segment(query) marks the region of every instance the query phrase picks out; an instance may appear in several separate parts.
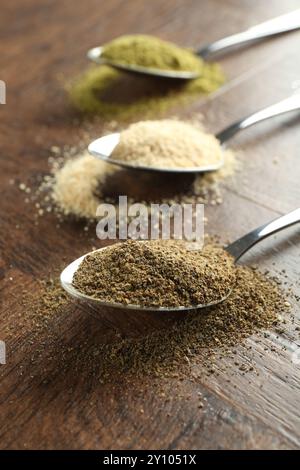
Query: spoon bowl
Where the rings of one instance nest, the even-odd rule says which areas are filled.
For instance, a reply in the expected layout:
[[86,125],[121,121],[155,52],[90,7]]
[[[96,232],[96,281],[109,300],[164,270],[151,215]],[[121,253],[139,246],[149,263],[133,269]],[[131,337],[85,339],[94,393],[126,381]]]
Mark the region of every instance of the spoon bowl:
[[[201,48],[194,51],[195,55],[206,59],[213,55],[238,46],[256,42],[256,41],[292,31],[300,28],[300,9],[298,9],[254,26],[242,32],[226,37],[205,45]],[[146,75],[154,77],[182,80],[191,80],[199,77],[199,73],[190,71],[165,70],[153,68],[144,67],[137,65],[126,64],[121,62],[113,61],[102,57],[103,47],[94,47],[87,52],[87,56],[90,60],[99,64],[105,64],[122,71]]]
[[[187,311],[200,309],[216,305],[226,300],[231,293],[234,286],[228,292],[226,296],[213,302],[213,303],[188,306],[168,307],[150,307],[138,305],[122,304],[104,301],[82,293],[73,286],[73,277],[85,257],[93,253],[103,251],[109,247],[105,247],[84,255],[74,261],[63,270],[60,276],[60,281],[62,286],[69,295],[75,299],[100,307],[110,307],[120,309],[166,312]],[[257,228],[230,244],[224,249],[233,257],[235,264],[240,258],[240,257],[256,244],[267,237],[295,224],[300,222],[300,208],[291,212]]]
[[224,165],[224,157],[222,157],[217,164],[207,166],[183,168],[179,167],[177,168],[173,168],[138,165],[128,162],[113,159],[111,156],[113,152],[120,140],[120,133],[113,133],[97,139],[90,143],[88,147],[88,150],[90,154],[108,163],[128,169],[154,172],[171,173],[205,173],[219,170]]
[[[120,142],[120,133],[113,133],[97,139],[90,143],[88,147],[89,153],[96,157],[101,159],[108,163],[129,169],[165,173],[179,173],[184,174],[193,173],[195,174],[211,172],[219,170],[225,164],[224,153],[218,162],[210,165],[195,167],[157,167],[153,166],[137,165],[133,163],[117,160],[111,158],[114,150]],[[220,132],[215,137],[220,143],[223,150],[228,141],[239,132],[260,122],[275,116],[300,109],[300,94],[295,94],[279,102],[258,111],[244,118],[235,122]]]
[[121,71],[126,72],[147,75],[158,78],[164,78],[182,80],[189,80],[198,78],[201,75],[197,72],[187,71],[165,70],[161,69],[145,67],[133,64],[127,64],[113,60],[105,59],[107,58],[102,57],[103,49],[102,47],[95,47],[87,51],[87,57],[92,61],[100,65],[107,65]]
[[72,283],[74,274],[78,269],[85,257],[93,253],[94,253],[103,251],[109,247],[104,247],[88,253],[82,256],[71,263],[63,270],[60,276],[60,281],[62,286],[69,295],[75,299],[79,300],[98,306],[120,309],[151,311],[172,312],[194,310],[212,306],[224,301],[231,293],[232,289],[228,291],[226,296],[211,303],[203,305],[201,304],[193,306],[164,307],[151,307],[132,304],[123,304],[104,301],[85,294],[76,289]]

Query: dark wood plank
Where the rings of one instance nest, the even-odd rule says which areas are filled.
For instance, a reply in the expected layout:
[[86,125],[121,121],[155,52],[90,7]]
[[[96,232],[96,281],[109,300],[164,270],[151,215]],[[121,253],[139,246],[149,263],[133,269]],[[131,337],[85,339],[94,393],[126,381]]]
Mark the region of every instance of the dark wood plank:
[[[89,308],[70,303],[40,327],[21,300],[21,290],[39,290],[37,280],[46,278],[50,272],[56,275],[65,264],[97,244],[93,230],[85,234],[76,223],[65,223],[58,230],[56,218],[50,214],[35,224],[34,211],[11,180],[35,182],[39,174],[47,172],[50,146],[72,145],[102,131],[99,123],[79,122],[66,103],[62,84],[86,66],[85,52],[91,46],[128,32],[147,32],[184,44],[196,45],[236,31],[300,6],[297,0],[263,2],[234,0],[203,2],[194,0],[110,1],[87,0],[81,3],[53,0],[44,2],[11,0],[2,9],[0,21],[1,51],[1,79],[7,83],[7,105],[0,106],[1,210],[0,267],[1,311],[0,339],[7,342],[7,364],[1,366],[0,429],[0,448],[43,448],[119,448],[123,449],[152,448],[300,448],[299,366],[291,361],[292,353],[299,343],[289,323],[280,338],[266,338],[257,344],[256,337],[248,338],[246,347],[237,347],[237,356],[241,361],[253,360],[257,370],[251,375],[236,373],[229,378],[220,365],[220,374],[196,381],[192,380],[138,378],[128,381],[125,373],[121,383],[102,384],[97,361],[86,360],[95,343],[112,341],[116,328],[122,335],[139,337],[168,325],[168,321],[162,317],[103,311],[94,319]],[[210,233],[217,233],[224,240],[231,239],[275,216],[299,206],[299,119],[286,116],[261,125],[236,138],[232,144],[240,154],[241,167],[237,178],[224,182],[222,206],[206,208]],[[200,99],[185,108],[169,111],[185,117],[199,112],[204,113],[208,127],[215,131],[249,111],[283,98],[299,86],[299,33],[294,33],[224,57],[222,63],[229,78],[229,83],[207,100]],[[299,228],[295,227],[263,243],[245,259],[276,273],[284,269],[299,293]],[[294,305],[295,322],[299,322],[299,309]],[[204,408],[199,408],[199,391],[204,399]],[[282,341],[287,349],[279,348]]]

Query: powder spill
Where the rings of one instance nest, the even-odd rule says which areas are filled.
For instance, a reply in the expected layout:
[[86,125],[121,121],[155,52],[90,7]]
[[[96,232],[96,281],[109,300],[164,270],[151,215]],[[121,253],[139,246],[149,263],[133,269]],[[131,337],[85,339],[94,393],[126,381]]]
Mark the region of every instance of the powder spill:
[[153,36],[145,35],[126,35],[117,38],[104,45],[102,51],[101,57],[105,59],[111,60],[121,64],[130,65],[135,65],[148,68],[165,70],[186,71],[193,71],[201,73],[203,68],[203,62],[201,58],[188,49],[182,48],[170,42],[164,41]]
[[216,138],[211,134],[204,132],[193,125],[177,120],[166,119],[155,121],[141,121],[130,125],[128,128],[121,132],[120,141],[110,157],[114,160],[125,162],[139,166],[166,168],[183,168],[206,167],[212,165],[219,165],[222,161],[222,150],[220,145]]
[[105,119],[129,120],[138,116],[149,117],[161,114],[170,108],[188,102],[195,96],[205,96],[218,89],[225,81],[223,72],[218,64],[204,63],[201,76],[195,80],[183,81],[138,77],[131,74],[122,73],[107,66],[91,66],[80,76],[65,87],[67,91],[72,105],[83,113],[96,114]]
[[[24,316],[23,320],[33,321],[35,323],[31,327],[39,330],[43,327],[47,327],[48,323],[58,314],[61,314],[63,308],[70,304],[69,297],[60,285],[59,279],[57,277],[51,278],[45,281],[38,281],[38,284],[33,292],[23,291],[22,304],[26,312]],[[35,291],[39,291],[39,295],[37,296]]]
[[[74,156],[66,156],[51,158],[51,174],[45,176],[36,194],[32,191],[28,194],[28,186],[24,185],[24,190],[20,188],[25,194],[27,202],[38,199],[36,203],[38,215],[42,215],[53,210],[64,216],[72,216],[89,220],[95,220],[97,207],[102,203],[112,203],[117,205],[119,195],[128,195],[128,203],[141,202],[149,207],[151,203],[180,204],[189,203],[193,204],[202,203],[214,205],[222,202],[220,183],[225,179],[233,175],[237,167],[237,162],[233,152],[227,149],[224,153],[224,166],[218,171],[196,175],[187,175],[175,174],[166,176],[162,173],[153,175],[148,172],[135,171],[122,169],[99,160],[92,156],[86,151]],[[139,185],[135,184],[138,177]]]
[[203,305],[215,303],[228,296],[235,282],[235,271],[233,265],[233,259],[222,249],[209,245],[205,246],[202,250],[190,250],[184,242],[165,240],[137,241],[130,240],[123,243],[118,243],[100,251],[96,251],[85,258],[73,278],[73,284],[80,292],[103,301],[127,305],[139,305],[149,307],[173,307]]
[[[172,325],[140,339],[119,339],[113,344],[108,344],[94,347],[97,352],[97,359],[101,361],[102,367],[102,375],[104,380],[111,380],[111,372],[123,374],[130,373],[137,375],[152,375],[160,377],[171,376],[179,379],[185,377],[191,378],[191,371],[193,364],[199,364],[199,374],[209,374],[215,371],[214,362],[218,362],[218,358],[225,358],[230,356],[237,345],[243,343],[246,338],[262,329],[272,329],[277,328],[279,315],[289,310],[285,303],[285,299],[275,283],[259,273],[247,267],[237,267],[237,283],[232,293],[226,301],[218,305],[197,311],[188,312]],[[240,368],[240,363],[236,368]]]
[[114,169],[110,166],[92,157],[86,152],[82,157],[73,159],[67,160],[65,164],[55,172],[53,180],[47,181],[53,186],[52,197],[54,202],[62,211],[66,215],[74,215],[80,217],[95,217],[97,207],[100,203],[99,199],[96,195],[98,188],[102,186],[105,180]]
[[[223,369],[229,378],[233,374],[251,372],[255,366],[255,362],[247,352],[237,360],[235,355],[238,345],[250,348],[245,341],[252,334],[256,342],[263,342],[265,351],[269,351],[264,339],[271,333],[271,338],[282,333],[290,307],[285,294],[280,288],[276,279],[271,279],[249,267],[239,266],[236,270],[236,285],[228,299],[221,304],[196,311],[180,313],[175,317],[170,317],[164,327],[160,324],[149,333],[132,336],[130,332],[121,335],[116,324],[116,332],[103,343],[102,326],[97,335],[86,338],[82,335],[82,342],[70,343],[69,333],[64,339],[59,318],[62,312],[67,312],[65,320],[70,323],[68,329],[76,330],[76,323],[72,323],[72,311],[76,312],[77,323],[80,306],[70,300],[57,282],[51,281],[43,283],[30,295],[24,292],[24,322],[28,316],[32,325],[33,355],[29,363],[41,361],[45,370],[52,370],[53,362],[53,373],[56,377],[58,368],[65,371],[82,371],[83,364],[87,374],[103,383],[128,380],[146,377],[162,379],[170,377],[179,380],[186,378],[196,381],[212,373],[217,374]],[[88,306],[84,307],[82,314],[86,317]],[[273,352],[276,343],[272,342],[270,347]],[[50,371],[44,380],[51,380]]]

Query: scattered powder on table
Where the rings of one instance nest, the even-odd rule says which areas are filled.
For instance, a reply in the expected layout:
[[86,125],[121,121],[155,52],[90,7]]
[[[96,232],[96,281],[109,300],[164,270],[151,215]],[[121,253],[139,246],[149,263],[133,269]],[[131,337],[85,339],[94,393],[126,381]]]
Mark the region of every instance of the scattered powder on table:
[[171,42],[165,41],[153,36],[147,35],[140,35],[127,35],[121,36],[103,45],[101,57],[105,59],[111,60],[117,63],[128,65],[135,65],[152,69],[183,71],[192,71],[201,73],[203,68],[203,60],[188,49],[180,47]]
[[73,285],[82,293],[101,300],[126,305],[140,305],[148,307],[175,307],[213,304],[228,296],[235,282],[235,271],[232,257],[223,249],[210,245],[205,246],[202,250],[191,250],[183,241],[167,240],[131,241],[118,243],[100,251],[96,251],[85,258],[73,278]]
[[[290,310],[284,294],[280,290],[275,282],[248,267],[239,266],[237,270],[237,281],[234,289],[228,299],[222,303],[199,311],[187,312],[175,322],[167,327],[154,332],[145,337],[139,339],[131,338],[118,338],[113,344],[95,345],[92,355],[97,351],[97,359],[101,364],[103,380],[113,380],[117,374],[152,375],[160,377],[173,376],[179,379],[185,377],[193,378],[192,371],[193,365],[198,364],[197,371],[199,376],[217,372],[220,365],[219,359],[229,357],[235,349],[237,345],[243,343],[247,337],[262,330],[276,330],[280,323],[279,316]],[[228,374],[240,369],[241,363],[237,366],[229,363]],[[248,366],[243,367],[244,372],[253,369]]]
[[67,160],[65,164],[60,168],[55,170],[54,175],[54,179],[48,181],[52,187],[52,198],[56,205],[62,210],[65,215],[74,215],[80,217],[95,217],[96,210],[100,202],[97,196],[97,190],[104,182],[108,175],[114,171],[112,167],[105,164],[86,153],[78,158]]
[[108,66],[91,66],[77,78],[67,84],[66,88],[71,104],[83,114],[98,115],[105,119],[131,120],[140,116],[149,117],[160,115],[169,109],[189,102],[195,96],[205,96],[217,90],[225,81],[224,75],[219,65],[212,63],[203,63],[201,76],[193,80],[169,80],[138,76],[120,72]]
[[27,185],[24,185],[25,189],[26,199],[38,199],[38,210],[41,214],[53,210],[64,216],[72,216],[89,220],[95,220],[97,207],[102,203],[112,203],[117,205],[119,195],[128,195],[128,205],[137,202],[142,202],[150,208],[151,203],[181,204],[188,203],[195,203],[218,204],[222,202],[220,184],[223,180],[232,176],[236,170],[237,162],[233,152],[227,149],[224,153],[225,164],[220,170],[200,175],[154,175],[147,172],[138,172],[121,169],[97,159],[85,151],[77,156],[57,158],[52,159],[50,164],[52,168],[50,175],[46,175],[39,187],[36,194],[31,193],[31,196],[26,193]]
[[190,168],[202,166],[202,167],[221,164],[223,157],[223,153],[220,144],[215,136],[204,131],[192,124],[174,119],[165,119],[154,121],[142,121],[132,124],[120,134],[120,141],[112,153],[111,158],[115,160],[133,164],[137,166],[155,167],[162,168]]
[[[118,333],[117,319],[107,342],[103,342],[102,329],[86,338],[85,331],[78,331],[78,316],[82,307],[82,314],[85,319],[88,306],[83,307],[70,299],[59,285],[59,281],[50,280],[38,284],[34,291],[24,291],[22,298],[24,313],[19,321],[31,325],[30,351],[26,350],[26,357],[28,361],[28,372],[32,367],[32,362],[41,364],[45,380],[51,381],[52,377],[57,378],[57,371],[62,370],[73,375],[75,371],[85,370],[86,377],[90,376],[103,382],[123,380],[147,376],[160,379],[171,377],[177,380],[185,378],[196,381],[204,376],[224,371],[228,378],[232,375],[249,372],[255,368],[255,360],[245,339],[254,334],[255,342],[262,342],[264,350],[270,352],[282,348],[281,335],[286,329],[284,324],[290,321],[290,307],[286,294],[279,286],[279,280],[270,278],[249,267],[239,265],[236,269],[236,284],[231,294],[223,303],[197,311],[179,313],[153,331],[145,334],[129,331],[127,335]],[[69,322],[68,332],[73,331],[72,339],[59,322]],[[239,345],[243,345],[250,350],[236,354]],[[272,341],[270,345],[265,340],[270,331]],[[300,337],[295,324],[295,338]],[[14,336],[15,322],[10,332]],[[82,339],[74,342],[74,335]],[[274,342],[275,335],[279,335],[279,340]],[[73,312],[77,312],[73,323]],[[18,334],[20,334],[20,324],[18,324]]]
[[[70,305],[70,299],[66,292],[61,287],[58,275],[60,273],[56,273],[55,276],[42,280],[37,280],[29,289],[27,288],[15,295],[15,299],[17,302],[21,302],[23,314],[19,316],[17,324],[18,335],[29,327],[31,333],[35,332],[35,337],[38,337],[40,331],[47,328],[54,318],[61,318],[65,314],[64,310]],[[8,331],[9,335],[14,337],[12,329],[16,327],[13,323],[12,328],[8,327]]]

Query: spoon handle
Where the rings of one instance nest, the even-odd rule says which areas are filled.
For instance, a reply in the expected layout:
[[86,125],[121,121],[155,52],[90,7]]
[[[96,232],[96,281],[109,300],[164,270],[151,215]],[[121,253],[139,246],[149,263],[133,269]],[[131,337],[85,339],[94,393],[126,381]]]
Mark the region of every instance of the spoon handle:
[[236,261],[247,251],[253,246],[260,241],[271,235],[281,231],[281,230],[299,222],[300,222],[300,208],[295,210],[255,229],[229,245],[225,249],[233,256]]
[[282,114],[300,109],[300,94],[294,94],[288,98],[268,107],[262,109],[234,123],[217,134],[216,137],[222,145],[223,144],[233,137],[236,134],[240,131],[262,121],[273,117]]
[[223,51],[235,46],[241,45],[287,32],[300,28],[300,9],[299,9],[267,21],[252,27],[243,32],[226,37],[206,45],[197,51],[196,53],[203,58],[206,58],[212,55]]

